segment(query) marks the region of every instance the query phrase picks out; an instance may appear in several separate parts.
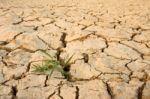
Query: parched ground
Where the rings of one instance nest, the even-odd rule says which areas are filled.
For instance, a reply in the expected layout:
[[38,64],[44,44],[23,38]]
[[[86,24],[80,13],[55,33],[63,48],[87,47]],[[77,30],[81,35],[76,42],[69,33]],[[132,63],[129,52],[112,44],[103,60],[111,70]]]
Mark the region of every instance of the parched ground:
[[[0,99],[150,99],[150,0],[0,0]],[[59,73],[55,72],[51,78],[45,75],[37,75],[32,72],[32,64],[36,63],[44,57],[40,50],[45,50],[52,55],[56,55],[58,59],[62,59],[68,55],[74,54],[70,68],[70,72],[72,76],[73,81],[68,81],[62,78]]]

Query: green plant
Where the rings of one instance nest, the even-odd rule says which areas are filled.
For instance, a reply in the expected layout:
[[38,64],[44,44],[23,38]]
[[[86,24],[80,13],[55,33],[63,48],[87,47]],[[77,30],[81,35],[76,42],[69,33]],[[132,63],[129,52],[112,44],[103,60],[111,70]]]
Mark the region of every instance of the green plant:
[[69,69],[71,62],[72,57],[73,59],[73,54],[71,57],[67,57],[64,59],[58,60],[54,57],[53,57],[48,53],[46,51],[42,51],[43,53],[49,57],[50,58],[45,60],[41,60],[42,62],[42,63],[40,66],[39,64],[33,65],[33,70],[34,68],[33,72],[44,74],[51,76],[52,74],[55,70],[59,72],[67,79],[71,78],[70,77]]

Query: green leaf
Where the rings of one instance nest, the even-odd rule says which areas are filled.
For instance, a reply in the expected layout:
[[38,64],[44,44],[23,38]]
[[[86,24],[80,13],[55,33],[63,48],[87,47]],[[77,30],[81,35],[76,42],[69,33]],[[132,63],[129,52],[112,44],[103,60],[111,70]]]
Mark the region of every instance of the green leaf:
[[72,59],[74,55],[74,53],[72,56],[65,59],[60,60],[56,60],[56,58],[53,58],[50,54],[43,50],[39,50],[48,56],[49,58],[50,56],[50,59],[44,60],[42,60],[42,64],[41,65],[39,64],[33,64],[33,70],[34,68],[33,72],[37,72],[40,73],[45,74],[51,77],[51,76],[55,70],[59,72],[67,79],[69,79],[70,74],[69,71],[68,71],[65,69],[69,67],[66,67],[70,65],[71,58]]
[[70,62],[74,55],[74,53],[72,56],[67,59],[65,59],[64,63],[64,67],[70,65]]
[[39,50],[42,52],[46,55],[52,59],[54,58],[50,55],[50,54],[43,50]]
[[36,65],[32,65],[34,66],[33,69],[35,69],[31,72],[44,72],[50,69],[46,66]]
[[51,77],[52,73],[53,73],[54,69],[51,69],[44,74],[46,74]]

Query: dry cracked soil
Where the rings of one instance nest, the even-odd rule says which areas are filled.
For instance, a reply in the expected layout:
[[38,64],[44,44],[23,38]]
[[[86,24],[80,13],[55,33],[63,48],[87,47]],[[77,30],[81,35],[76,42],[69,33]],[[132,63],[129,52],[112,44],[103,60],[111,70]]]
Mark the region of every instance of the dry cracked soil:
[[[0,0],[0,99],[150,99],[150,0]],[[68,81],[61,76],[59,72],[55,72],[52,77],[36,74],[32,72],[32,67],[34,63],[38,63],[38,61],[45,58],[39,50],[46,50],[49,54],[57,56],[58,60],[70,55],[74,54],[70,67],[70,71],[73,81]]]

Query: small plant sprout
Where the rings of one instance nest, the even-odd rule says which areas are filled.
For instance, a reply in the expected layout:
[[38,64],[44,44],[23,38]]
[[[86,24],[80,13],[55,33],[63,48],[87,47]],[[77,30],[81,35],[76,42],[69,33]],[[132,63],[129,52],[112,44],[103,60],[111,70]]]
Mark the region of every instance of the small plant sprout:
[[59,72],[67,79],[71,78],[70,77],[69,69],[71,62],[72,57],[73,59],[74,53],[72,56],[68,57],[64,58],[66,59],[56,60],[58,59],[54,57],[56,56],[53,57],[48,53],[45,51],[40,51],[42,52],[50,58],[46,60],[41,60],[42,64],[40,66],[39,64],[33,65],[33,71],[31,72],[34,72],[47,75],[50,76],[51,76],[54,71],[58,71]]

